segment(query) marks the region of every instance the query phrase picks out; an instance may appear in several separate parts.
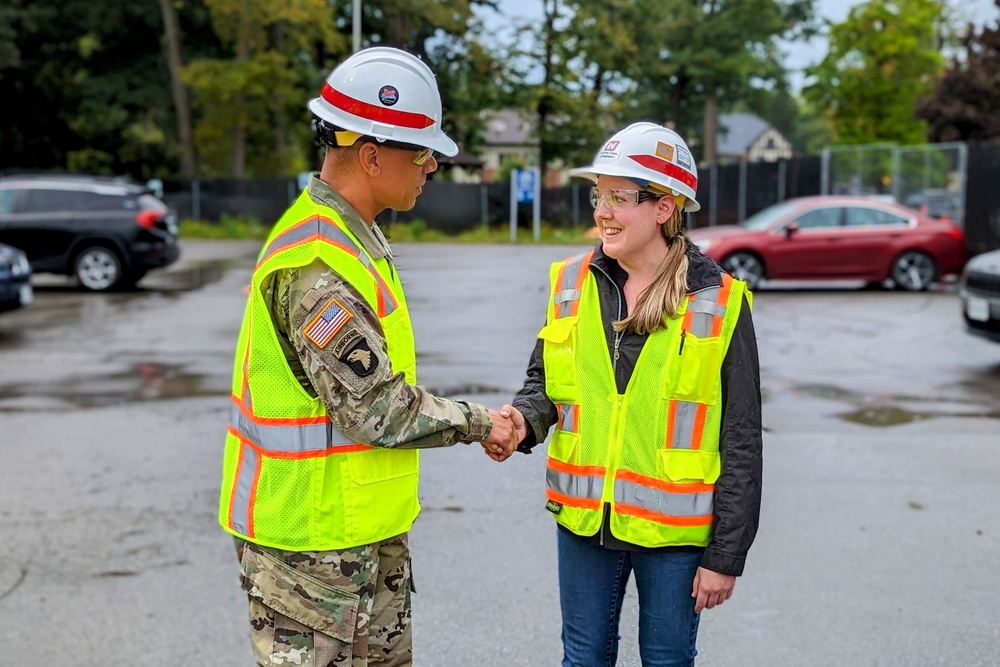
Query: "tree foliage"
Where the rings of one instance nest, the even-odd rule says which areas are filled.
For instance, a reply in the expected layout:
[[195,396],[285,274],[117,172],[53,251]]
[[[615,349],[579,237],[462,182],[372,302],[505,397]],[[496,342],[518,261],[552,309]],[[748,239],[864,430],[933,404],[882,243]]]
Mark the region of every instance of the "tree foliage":
[[852,8],[847,20],[831,27],[829,53],[821,63],[807,72],[816,79],[804,92],[808,99],[828,112],[837,142],[850,144],[884,142],[910,144],[923,142],[926,123],[914,116],[914,107],[919,97],[931,93],[934,79],[944,65],[939,50],[939,34],[944,6],[943,0],[869,0]]
[[[927,139],[932,142],[1000,139],[1000,28],[1000,21],[992,27],[984,27],[979,33],[970,25],[962,43],[964,53],[962,58],[955,58],[943,75],[935,84],[933,95],[920,99],[916,107],[916,116],[927,123]],[[997,9],[1000,10],[1000,0],[996,0]]]

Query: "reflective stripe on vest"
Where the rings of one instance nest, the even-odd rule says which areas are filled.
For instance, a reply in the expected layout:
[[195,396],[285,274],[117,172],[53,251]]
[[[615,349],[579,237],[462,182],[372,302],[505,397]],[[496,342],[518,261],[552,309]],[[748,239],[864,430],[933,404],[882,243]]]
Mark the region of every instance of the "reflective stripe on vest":
[[383,318],[395,311],[398,306],[394,297],[378,271],[372,265],[367,254],[343,231],[328,218],[320,216],[312,216],[285,231],[273,239],[261,253],[258,268],[273,255],[288,248],[317,240],[331,244],[353,255],[363,264],[378,284],[378,317]]
[[598,466],[577,466],[561,462],[549,457],[546,471],[547,491],[547,499],[555,501],[567,506],[591,509],[599,509],[606,469]]
[[558,416],[558,422],[557,426],[560,430],[573,433],[578,433],[579,421],[579,405],[556,405]]
[[554,306],[553,319],[577,315],[581,296],[581,289],[595,250],[591,251],[574,259],[563,266],[560,272],[558,282],[558,290],[554,299]]
[[703,484],[691,483],[677,484],[649,477],[625,470],[619,470],[616,475],[615,488],[615,509],[618,513],[631,515],[667,525],[683,525],[687,526],[710,525],[713,519],[714,484]]
[[[722,273],[722,286],[701,290],[689,295],[687,308],[682,325],[682,337],[690,333],[701,338],[720,335],[731,288],[732,280],[730,274]],[[673,400],[668,407],[666,443],[667,448],[679,448],[698,449],[701,442],[708,405],[701,403]]]

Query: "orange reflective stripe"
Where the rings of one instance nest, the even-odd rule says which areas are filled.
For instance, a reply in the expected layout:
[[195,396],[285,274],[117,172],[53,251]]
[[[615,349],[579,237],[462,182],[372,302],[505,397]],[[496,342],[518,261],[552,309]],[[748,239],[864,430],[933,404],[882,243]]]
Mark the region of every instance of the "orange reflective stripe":
[[[726,307],[730,294],[732,282],[732,278],[727,274],[723,274],[722,283],[716,303],[721,306]],[[715,315],[713,322],[712,336],[721,336],[724,318],[721,316]]]
[[[589,265],[596,250],[591,250],[584,258],[579,269],[574,289],[582,294],[582,288],[584,280],[589,270]],[[578,315],[579,306],[582,299],[582,295],[581,298],[576,299],[571,306],[570,316],[574,316]]]
[[234,404],[245,417],[252,422],[264,426],[292,426],[319,425],[329,423],[330,419],[328,415],[323,415],[311,417],[293,418],[270,418],[254,415],[248,407],[240,403],[237,396],[233,395],[232,398]]
[[695,418],[692,430],[691,445],[691,449],[696,450],[700,448],[704,431],[705,420],[707,415],[708,405],[703,403],[698,403],[696,409]]
[[238,435],[231,428],[229,432],[238,438],[239,453],[236,466],[236,474],[234,477],[229,502],[228,523],[229,529],[235,529],[234,514],[240,472],[244,461],[244,455],[245,449],[243,441],[239,439]]
[[294,451],[278,451],[265,449],[248,438],[233,426],[229,426],[228,432],[260,455],[273,459],[290,460],[297,460],[323,457],[373,449],[374,446],[357,443],[342,445],[334,445],[318,450]]
[[715,484],[695,483],[679,483],[671,482],[625,470],[619,470],[617,474],[617,479],[623,480],[673,493],[690,493],[688,494],[713,492],[715,488]]
[[666,525],[683,526],[702,526],[711,525],[713,518],[712,514],[702,516],[690,517],[681,517],[662,514],[631,505],[619,503],[616,503],[614,510],[619,513],[633,516],[654,522]]
[[259,451],[258,453],[249,495],[247,513],[247,533],[248,537],[255,537],[254,514],[253,509],[256,503],[256,496],[262,468],[262,458]]
[[606,473],[606,468],[598,466],[579,466],[559,461],[549,456],[548,461],[548,467],[555,471],[574,475],[595,476],[604,476]]
[[546,489],[546,495],[547,499],[557,502],[565,506],[583,509],[591,509],[595,510],[600,509],[601,499],[582,499],[564,495],[550,489]]

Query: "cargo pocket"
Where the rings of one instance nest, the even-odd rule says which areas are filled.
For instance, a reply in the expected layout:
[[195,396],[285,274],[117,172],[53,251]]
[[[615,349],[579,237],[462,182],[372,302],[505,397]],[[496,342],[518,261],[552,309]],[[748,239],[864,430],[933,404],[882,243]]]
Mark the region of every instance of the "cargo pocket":
[[546,392],[550,400],[556,403],[576,403],[578,398],[576,370],[574,356],[578,334],[577,328],[578,320],[577,315],[557,319],[543,327],[537,336],[544,341],[543,356],[545,370]]
[[699,450],[685,449],[667,449],[660,451],[660,472],[662,477],[670,481],[681,483],[688,482],[714,484],[718,479],[721,468],[720,457],[718,453]]
[[548,449],[548,456],[558,461],[565,463],[573,463],[573,461],[579,439],[579,435],[575,433],[556,429],[553,433]]
[[242,556],[242,585],[249,598],[252,642],[256,660],[261,664],[350,664],[360,599],[357,594],[337,589],[297,570],[251,545],[247,545]]
[[679,372],[668,373],[668,379],[664,387],[663,398],[714,405],[718,402],[721,384],[721,368],[724,357],[725,340],[721,337],[700,338],[688,333],[683,336],[683,348],[678,341],[677,361],[680,365]]

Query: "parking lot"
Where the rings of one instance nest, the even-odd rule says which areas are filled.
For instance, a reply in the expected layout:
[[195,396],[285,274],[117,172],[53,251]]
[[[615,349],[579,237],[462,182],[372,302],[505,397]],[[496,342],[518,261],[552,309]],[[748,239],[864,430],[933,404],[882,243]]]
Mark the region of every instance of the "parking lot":
[[[800,290],[784,285],[757,290],[754,305],[764,392],[765,474],[761,529],[732,600],[701,618],[699,666],[997,665],[1000,640],[1000,579],[995,572],[1000,542],[1000,346],[965,334],[953,285],[918,294],[827,286]],[[233,351],[258,243],[183,242],[181,262],[148,276],[134,292],[86,294],[60,278],[36,277],[35,304],[0,317],[0,643],[0,664],[234,667],[252,663],[232,541],[216,524],[217,499]],[[415,585],[415,663],[430,666],[556,666],[560,658],[554,523],[544,508],[544,451],[494,464],[474,445],[424,453],[421,492],[424,510],[412,533]],[[442,395],[501,405],[517,390],[546,305],[548,263],[577,252],[566,246],[420,244],[395,247],[416,332],[419,382]],[[625,601],[621,666],[637,665],[634,589]]]

